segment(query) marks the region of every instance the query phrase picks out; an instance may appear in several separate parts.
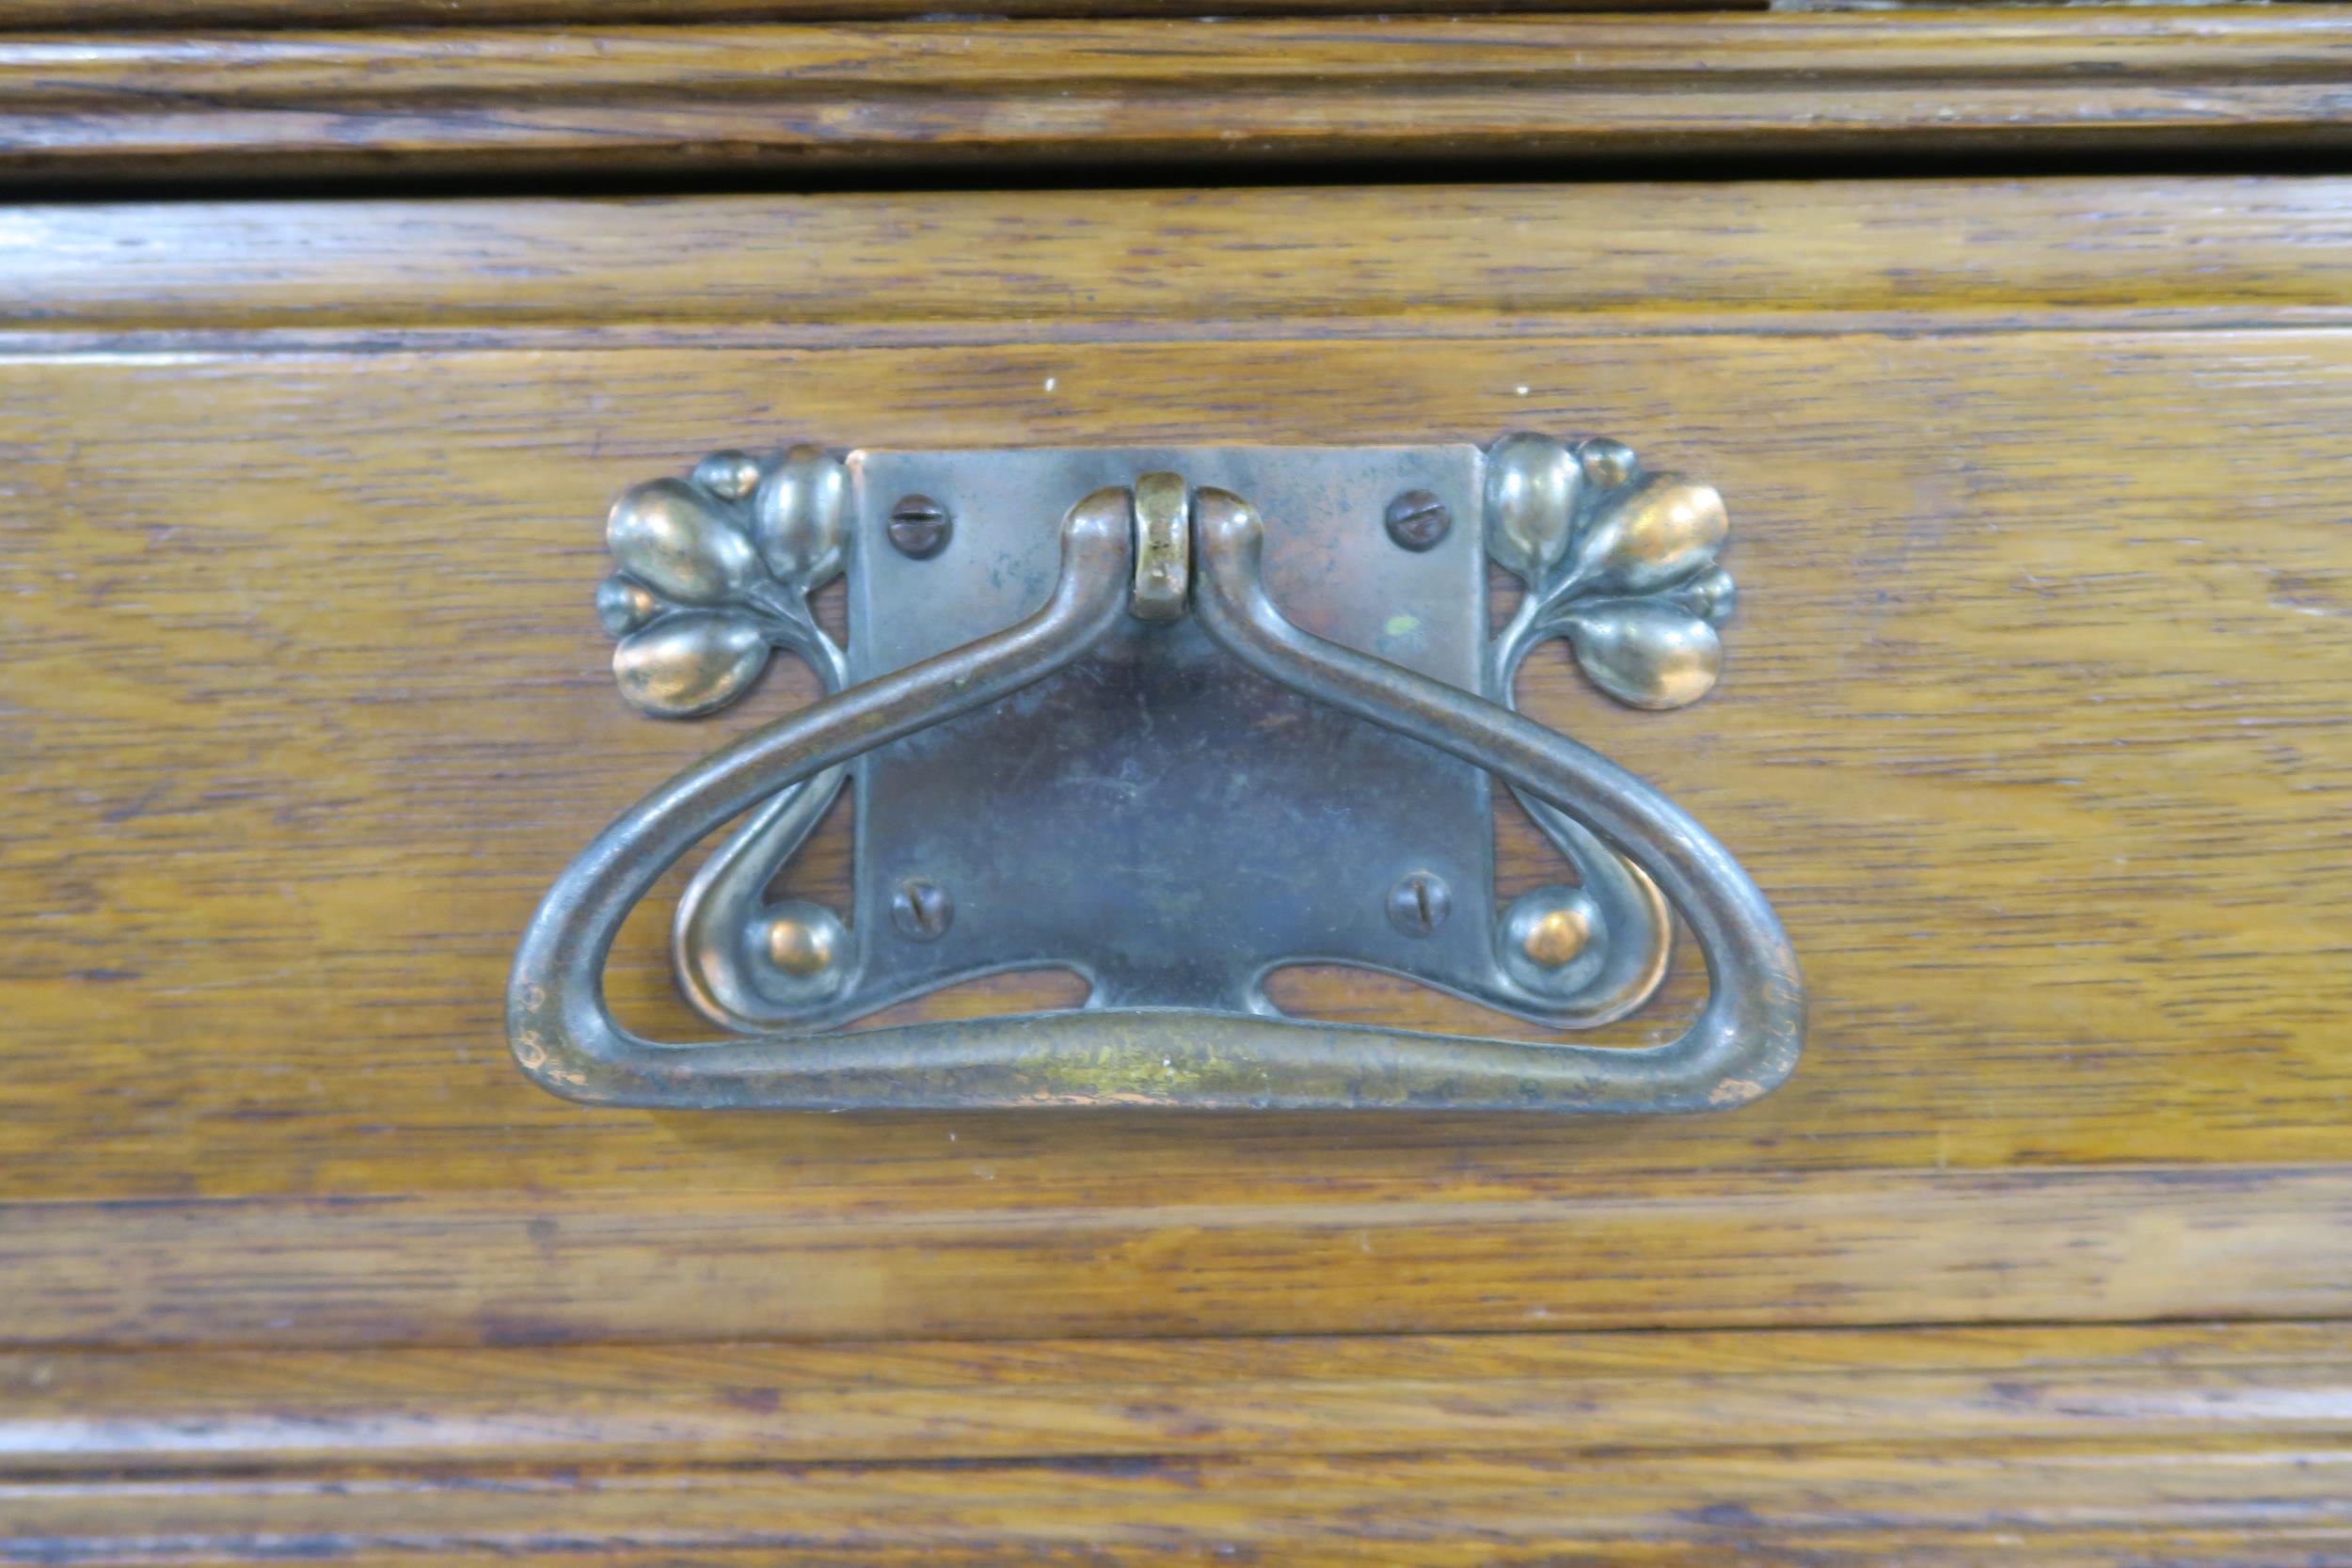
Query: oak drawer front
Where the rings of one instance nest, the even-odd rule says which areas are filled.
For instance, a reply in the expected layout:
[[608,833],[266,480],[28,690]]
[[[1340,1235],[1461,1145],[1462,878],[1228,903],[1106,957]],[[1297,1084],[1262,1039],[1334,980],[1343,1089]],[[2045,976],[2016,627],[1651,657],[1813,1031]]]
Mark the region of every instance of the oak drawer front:
[[[389,1344],[1969,1323],[2333,1314],[2352,1306],[2344,852],[2352,548],[2343,444],[2352,400],[2343,182],[2225,181],[1063,194],[19,210],[0,399],[11,613],[2,636],[11,832],[0,848],[8,947],[0,1336],[17,1343]],[[1664,716],[1612,709],[1549,656],[1522,682],[1525,706],[1668,788],[1744,860],[1792,931],[1815,1000],[1806,1064],[1776,1096],[1730,1117],[1570,1124],[1415,1116],[719,1116],[580,1110],[535,1091],[506,1059],[498,1009],[513,941],[547,879],[621,804],[694,754],[811,693],[788,673],[721,720],[658,725],[616,699],[587,596],[604,568],[596,519],[620,486],[724,444],[964,445],[1473,440],[1514,428],[1621,433],[1729,496],[1742,603],[1723,683],[1702,705]],[[1405,985],[1307,974],[1284,992],[1301,1009],[1428,1026],[1482,1022]],[[655,909],[632,922],[612,966],[623,1015],[685,1029]],[[952,1017],[1069,994],[1018,976],[900,1015]],[[1603,1037],[1668,1038],[1701,991],[1679,974],[1666,1002]],[[1505,889],[1545,879],[1538,840],[1514,821],[1502,845]],[[845,875],[837,834],[799,873],[820,893]],[[1302,239],[1275,261],[1261,242],[1275,214]]]

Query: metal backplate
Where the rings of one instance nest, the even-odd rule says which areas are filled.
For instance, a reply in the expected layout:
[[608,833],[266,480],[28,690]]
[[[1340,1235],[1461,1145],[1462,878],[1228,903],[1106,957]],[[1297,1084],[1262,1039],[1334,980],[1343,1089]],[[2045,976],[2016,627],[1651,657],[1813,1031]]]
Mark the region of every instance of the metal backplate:
[[[1003,702],[878,750],[858,766],[855,940],[860,948],[859,997],[869,1006],[993,971],[1059,965],[1091,980],[1097,1006],[1267,1009],[1260,981],[1289,962],[1334,961],[1391,971],[1466,994],[1492,989],[1492,840],[1486,776],[1432,749],[1274,685],[1218,651],[1189,619],[1127,622],[1079,663]],[[1055,585],[1060,510],[1088,493],[1161,470],[1248,496],[1268,520],[1263,570],[1270,597],[1304,629],[1466,689],[1478,689],[1486,636],[1486,568],[1481,528],[1467,520],[1423,549],[1395,544],[1383,519],[1398,496],[1425,491],[1455,519],[1479,517],[1482,453],[1470,444],[1398,448],[1152,449],[854,452],[849,459],[857,567],[851,572],[850,676],[861,682],[990,634],[1040,609]],[[920,560],[893,547],[886,531],[893,509],[907,497],[929,498],[951,519],[946,547]],[[908,884],[928,884],[931,919],[893,922]],[[1421,891],[1395,918],[1390,905],[1400,883]]]

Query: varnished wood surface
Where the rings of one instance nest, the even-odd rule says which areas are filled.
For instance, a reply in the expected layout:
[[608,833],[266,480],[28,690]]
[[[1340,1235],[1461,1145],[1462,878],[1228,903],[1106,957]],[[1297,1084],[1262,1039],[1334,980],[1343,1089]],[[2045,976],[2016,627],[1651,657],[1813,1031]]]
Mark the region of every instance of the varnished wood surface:
[[[941,14],[931,0],[0,0],[0,28],[40,31],[274,29],[327,29],[377,26],[474,26],[508,24],[608,26],[644,24],[913,18]],[[989,0],[988,17],[1166,17],[1350,13],[1363,10],[1362,0]],[[1538,11],[1763,10],[1761,0],[1487,0],[1475,8],[1483,12]],[[1380,6],[1383,14],[1458,10],[1441,0],[1410,0]]]
[[2352,179],[2144,178],[1321,187],[1306,207],[1294,188],[993,192],[462,202],[379,200],[149,203],[16,207],[0,231],[0,343],[32,348],[220,345],[250,352],[405,332],[417,346],[620,343],[792,346],[1178,339],[1584,335],[1660,332],[1959,332],[2352,324]]
[[2335,1568],[2352,1560],[2352,1453],[2338,1441],[2292,1440],[2202,1451],[2147,1441],[2080,1445],[1999,1444],[1795,1452],[1767,1449],[1668,1453],[1271,1454],[1076,1461],[568,1472],[558,1476],[448,1474],[128,1480],[0,1490],[0,1514],[28,1560],[98,1563],[314,1561],[369,1565],[477,1562],[1015,1565],[1068,1559],[1110,1565],[1210,1561],[1418,1568],[1718,1568],[1727,1560],[1780,1568],[2034,1564],[2036,1568]]
[[[836,1121],[615,1118],[562,1110],[510,1078],[495,1014],[508,945],[548,876],[617,806],[727,727],[650,724],[617,703],[580,595],[602,568],[594,521],[607,494],[713,441],[848,430],[874,441],[1478,436],[1519,422],[1638,430],[1739,495],[1747,639],[1720,694],[1689,714],[1638,719],[1581,700],[1556,659],[1531,700],[1672,788],[1744,857],[1795,931],[1817,994],[1813,1055],[1800,1083],[1745,1117],[1525,1133],[1538,1167],[1668,1169],[1729,1158],[1781,1166],[2340,1159],[2341,890],[2315,870],[2344,832],[2332,800],[2344,643],[2325,637],[2341,577],[2335,434],[2344,342],[2326,331],[1861,337],[1446,341],[790,351],[663,349],[22,356],[9,372],[17,562],[34,562],[8,651],[24,810],[49,829],[9,846],[24,1069],[9,1196],[66,1197],[571,1185],[758,1188],[802,1158],[827,1183],[838,1150],[874,1160],[893,1145]],[[1161,1182],[1198,1157],[1195,1129],[1107,1133],[1027,1123],[967,1133],[960,1157],[1127,1148],[1136,1180]],[[1253,1177],[1328,1178],[1337,1159],[1242,1132],[1264,1146]],[[625,953],[624,998],[647,1010],[667,1003],[655,941]],[[128,432],[171,461],[127,465],[96,432]],[[2268,432],[2254,467],[2243,437],[2210,462],[2213,425]],[[925,1180],[938,1130],[893,1133]],[[1946,522],[1910,515],[1943,489]]]
[[0,175],[26,180],[503,171],[872,168],[1338,157],[1437,159],[1472,174],[1503,158],[1873,150],[2235,150],[2340,146],[2347,137],[2352,12],[2342,7],[1974,9],[1895,13],[1034,21],[0,37]]
[[[1707,192],[1415,192],[1406,248],[1321,220],[1362,193],[1099,197],[1082,211],[1022,195],[876,198],[819,220],[815,199],[571,208],[511,203],[217,212],[228,234],[280,228],[265,291],[226,281],[232,242],[188,240],[212,210],[87,212],[153,296],[29,261],[0,380],[1,697],[12,833],[0,840],[2,1337],[22,1343],[501,1343],[550,1338],[1221,1333],[2340,1315],[2348,1285],[2346,834],[2344,430],[2352,424],[2352,340],[2328,325],[2346,257],[2339,182],[2189,181],[2060,186],[2072,222],[2009,224],[2013,186],[1888,186],[1877,224],[1836,191],[1723,192],[1726,247],[1696,224]],[[588,607],[608,497],[718,444],[1482,439],[1518,426],[1611,431],[1724,487],[1743,601],[1718,693],[1672,716],[1613,710],[1542,658],[1524,703],[1661,783],[1740,854],[1791,928],[1815,997],[1807,1061],[1779,1094],[1734,1117],[1572,1124],[1429,1117],[730,1117],[580,1111],[532,1089],[507,1061],[498,1014],[511,942],[547,880],[606,818],[673,768],[808,692],[789,671],[725,721],[663,726],[620,703]],[[625,935],[612,981],[625,1016],[684,1038],[702,1032],[671,996],[658,908]],[[1429,1025],[1484,1022],[1401,986],[1308,975],[1285,993],[1304,1008]],[[1288,204],[1327,303],[1266,263],[1262,214]],[[398,231],[405,261],[331,298],[352,240]],[[549,310],[494,328],[523,262],[551,278]],[[929,1006],[932,1017],[1068,993],[1009,981]],[[738,237],[701,272],[657,243],[674,226]],[[2153,219],[2192,264],[2122,283]],[[1527,255],[1534,324],[1475,297]],[[1662,1038],[1695,994],[1687,973],[1668,1004],[1606,1037]],[[977,280],[960,306],[920,278],[946,247]],[[1502,847],[1511,886],[1550,874],[1516,824]],[[759,280],[796,232],[821,239],[787,285]],[[837,832],[800,876],[818,892],[841,885]],[[1998,246],[2022,280],[2004,300],[1996,268],[1938,230]],[[35,252],[55,214],[7,214]]]
[[2143,1325],[2104,1328],[1330,1338],[624,1347],[0,1354],[0,1471],[19,1477],[103,1470],[121,1476],[423,1466],[930,1463],[1321,1451],[1359,1454],[1836,1448],[1855,1443],[2342,1441],[2352,1429],[2352,1330],[2339,1323]]
[[[408,1197],[16,1203],[0,1212],[0,1271],[17,1285],[0,1329],[16,1345],[445,1346],[713,1339],[1390,1333],[1421,1329],[1543,1332],[1570,1328],[2126,1322],[2166,1318],[2321,1318],[2352,1315],[2352,1180],[2343,1169],[1774,1173],[1764,1160],[1728,1176],[1572,1175],[1610,1141],[1477,1122],[1365,1127],[1266,1117],[1260,1125],[957,1121],[922,1128],[850,1122],[820,1145],[802,1126],[736,1128],[732,1160],[672,1151],[643,1183],[659,1195],[535,1190]],[[772,1185],[744,1186],[764,1133]]]
[[2336,1564],[2352,1553],[2352,1344],[2340,1325],[2168,1325],[2102,1330],[1920,1331],[776,1347],[0,1356],[0,1532],[11,1560],[46,1562],[507,1560],[1031,1563],[1076,1554],[1090,1562],[1762,1564],[2004,1563]]

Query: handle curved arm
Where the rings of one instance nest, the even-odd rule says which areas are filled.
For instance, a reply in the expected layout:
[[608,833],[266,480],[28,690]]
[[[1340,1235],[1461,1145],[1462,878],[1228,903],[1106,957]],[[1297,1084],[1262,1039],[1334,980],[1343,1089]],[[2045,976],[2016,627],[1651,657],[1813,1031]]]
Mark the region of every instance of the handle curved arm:
[[[755,960],[754,917],[763,907],[765,891],[830,809],[848,777],[846,765],[828,769],[797,786],[781,789],[756,810],[698,870],[681,895],[673,921],[674,970],[679,988],[694,1009],[723,1026],[748,1033],[793,1022],[838,974],[819,975],[813,983]],[[849,686],[846,658],[838,646],[814,626],[796,647],[816,673],[828,698]],[[832,911],[803,905],[802,917],[840,925]]]
[[1078,503],[1062,525],[1062,568],[1051,599],[1038,613],[1002,632],[842,692],[757,730],[671,779],[610,825],[578,857],[545,895],[519,945],[509,979],[506,1011],[510,1044],[520,1067],[543,1086],[567,1098],[596,1102],[699,1106],[746,1102],[740,1085],[796,1068],[802,1050],[779,1037],[688,1048],[647,1041],[620,1027],[605,1001],[602,976],[612,945],[628,912],[668,869],[715,828],[768,797],[902,736],[1033,685],[1084,654],[1124,609],[1131,528],[1124,491],[1102,491]]
[[1705,959],[1710,986],[1709,1001],[1686,1034],[1667,1045],[1635,1050],[1570,1046],[1548,1047],[1547,1079],[1573,1081],[1583,1109],[1674,1109],[1745,1101],[1779,1084],[1795,1066],[1805,1024],[1805,998],[1794,951],[1768,903],[1737,862],[1692,818],[1654,788],[1597,752],[1483,698],[1313,636],[1290,622],[1266,595],[1259,567],[1263,527],[1248,503],[1226,491],[1203,488],[1193,504],[1197,563],[1194,611],[1214,641],[1259,674],[1486,769],[1577,821],[1644,871],[1690,924]]

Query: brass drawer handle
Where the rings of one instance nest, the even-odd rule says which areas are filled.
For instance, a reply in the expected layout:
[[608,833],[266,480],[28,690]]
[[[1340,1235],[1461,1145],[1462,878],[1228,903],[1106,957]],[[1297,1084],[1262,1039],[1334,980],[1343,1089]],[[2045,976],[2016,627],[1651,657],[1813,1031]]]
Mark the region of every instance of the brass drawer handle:
[[[1626,448],[1518,436],[1483,452],[1472,447],[1096,452],[786,454],[764,465],[721,453],[689,484],[641,486],[615,510],[614,547],[633,574],[606,587],[617,630],[623,687],[658,710],[701,711],[739,690],[768,643],[804,651],[834,692],[684,770],[599,833],[550,890],[523,937],[508,990],[509,1039],[523,1069],[557,1094],[599,1104],[834,1108],[1068,1104],[1674,1111],[1742,1103],[1782,1081],[1800,1053],[1805,1008],[1794,954],[1763,896],[1724,848],[1666,797],[1595,752],[1466,688],[1502,694],[1529,647],[1560,636],[1612,695],[1665,705],[1711,682],[1729,582],[1713,564],[1722,515],[1710,490],[1643,474]],[[1698,940],[1711,987],[1700,1017],[1672,1044],[1637,1049],[1518,1043],[1291,1021],[1274,1012],[1259,983],[1282,962],[1340,961],[1392,970],[1547,1023],[1584,1027],[1638,1007],[1664,974],[1664,895]],[[757,1037],[686,1046],[645,1041],[619,1027],[602,999],[602,967],[624,918],[664,872],[718,826],[756,807],[682,901],[675,943],[683,989],[706,1015]],[[1089,1005],[1059,1013],[825,1034],[888,1002],[976,974],[1058,961],[1094,982]],[[861,779],[856,919],[763,894],[849,770]],[[1482,768],[1510,784],[1577,866],[1580,880],[1492,910]],[[1483,557],[1451,517],[1481,510],[1494,555],[1531,585],[1520,611],[1490,646],[1483,640]],[[807,618],[805,594],[876,538],[853,594],[856,627],[846,657]],[[898,665],[891,662],[993,594],[1035,608],[1012,625]],[[1031,498],[1056,483],[1126,473],[1069,509],[1049,583]],[[1379,643],[1386,658],[1307,630],[1277,606],[1268,575],[1340,637]],[[1201,471],[1278,496],[1279,563],[1254,507]],[[1359,538],[1368,513],[1394,544],[1376,555]]]

